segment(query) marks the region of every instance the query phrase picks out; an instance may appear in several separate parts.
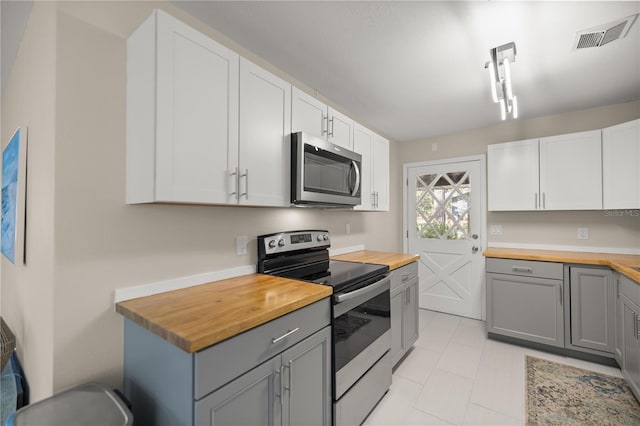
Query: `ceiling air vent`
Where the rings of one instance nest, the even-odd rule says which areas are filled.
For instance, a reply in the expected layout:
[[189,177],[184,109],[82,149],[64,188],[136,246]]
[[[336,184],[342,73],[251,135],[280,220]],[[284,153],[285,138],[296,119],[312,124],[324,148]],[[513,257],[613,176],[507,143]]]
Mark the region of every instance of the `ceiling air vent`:
[[625,18],[595,27],[580,31],[576,33],[576,37],[574,45],[574,50],[579,49],[602,46],[618,39],[623,38],[628,34],[630,29],[638,17],[638,13]]

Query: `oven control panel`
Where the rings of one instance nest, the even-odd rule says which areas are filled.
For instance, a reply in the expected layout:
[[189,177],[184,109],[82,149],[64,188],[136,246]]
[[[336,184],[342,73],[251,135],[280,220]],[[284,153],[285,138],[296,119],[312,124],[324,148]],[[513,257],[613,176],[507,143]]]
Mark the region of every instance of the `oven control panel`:
[[325,230],[302,230],[300,231],[290,231],[278,233],[263,235],[257,237],[258,247],[258,257],[259,259],[267,255],[282,253],[306,249],[319,248],[326,248],[330,247],[330,239],[329,232]]

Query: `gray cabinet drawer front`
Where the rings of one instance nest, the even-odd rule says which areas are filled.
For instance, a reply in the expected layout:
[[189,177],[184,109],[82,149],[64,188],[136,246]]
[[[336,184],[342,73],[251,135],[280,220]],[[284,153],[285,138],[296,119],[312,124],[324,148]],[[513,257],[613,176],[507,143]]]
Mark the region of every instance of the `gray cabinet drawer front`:
[[[329,297],[297,310],[210,347],[198,352],[194,356],[195,360],[194,371],[194,396],[196,400],[201,398],[216,389],[222,386],[259,364],[275,356],[324,327],[330,324],[330,304]],[[271,342],[297,328],[299,329],[275,343]]]
[[632,280],[621,274],[618,274],[619,293],[624,295],[632,301],[638,305],[640,305],[640,284]]
[[520,260],[512,259],[486,258],[486,272],[514,275],[556,279],[563,279],[563,263],[536,261]]
[[391,272],[391,288],[392,292],[396,287],[397,288],[405,284],[418,275],[418,262],[412,262],[412,263],[396,269]]

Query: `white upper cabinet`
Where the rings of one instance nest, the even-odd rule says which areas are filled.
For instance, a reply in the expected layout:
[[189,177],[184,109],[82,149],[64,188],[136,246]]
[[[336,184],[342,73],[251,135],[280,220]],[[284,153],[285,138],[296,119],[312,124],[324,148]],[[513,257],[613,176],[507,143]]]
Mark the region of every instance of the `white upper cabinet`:
[[538,208],[539,190],[539,172],[538,139],[525,140],[492,145],[488,145],[488,207],[490,211],[517,211],[534,210]]
[[377,210],[388,211],[389,207],[389,141],[376,134],[370,130],[356,123],[354,125],[354,151],[362,155],[361,180],[361,204],[355,207],[356,210]]
[[155,11],[127,41],[127,203],[165,202],[188,203],[226,203],[230,201],[229,186],[232,180],[227,165],[228,158],[237,154],[238,132],[238,79],[239,55],[161,11]]
[[488,146],[488,206],[490,211],[564,210],[595,210],[602,209],[602,175],[601,130],[592,131],[498,144]]
[[326,139],[327,113],[327,107],[324,103],[302,91],[294,86],[292,89],[292,95],[291,128],[292,133],[300,132],[304,132],[319,138]]
[[329,107],[319,100],[295,87],[292,87],[292,96],[291,129],[292,133],[299,132],[304,132],[348,149],[353,150],[353,130],[354,124],[353,120],[341,113]]
[[362,156],[361,171],[361,204],[355,207],[356,210],[372,210],[374,205],[374,196],[372,187],[373,147],[374,133],[368,129],[358,124],[355,124],[354,131],[354,151],[358,153]]
[[373,182],[373,188],[375,192],[375,206],[376,210],[387,211],[389,210],[389,141],[381,136],[374,134],[373,155],[373,166],[372,170]]
[[629,122],[603,129],[602,134],[602,142],[603,192],[603,209],[640,209],[640,119]]
[[230,155],[229,170],[238,170],[236,191],[240,205],[277,206],[290,206],[290,151],[288,141],[291,131],[291,85],[260,67],[241,57],[240,62],[240,106],[239,155],[235,159]]
[[593,210],[602,209],[602,165],[601,130],[592,131],[540,138],[540,188],[542,195],[542,209],[549,210]]
[[328,108],[328,135],[327,140],[332,143],[341,146],[350,150],[354,150],[353,139],[354,121],[345,115],[329,107]]

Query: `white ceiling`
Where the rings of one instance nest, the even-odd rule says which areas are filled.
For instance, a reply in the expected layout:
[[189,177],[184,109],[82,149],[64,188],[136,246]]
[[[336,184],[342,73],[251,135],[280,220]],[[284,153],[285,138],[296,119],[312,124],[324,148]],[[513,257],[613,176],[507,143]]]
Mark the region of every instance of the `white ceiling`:
[[572,50],[576,32],[640,12],[640,2],[536,2],[300,1],[209,1],[174,1],[176,5],[294,77],[314,88],[360,119],[398,141],[414,140],[500,123],[498,104],[491,103],[488,72],[484,67],[490,48],[512,41],[516,42],[517,56],[511,68],[514,92],[518,98],[521,118],[529,118],[640,99],[640,22],[636,22],[627,37],[598,48]]

